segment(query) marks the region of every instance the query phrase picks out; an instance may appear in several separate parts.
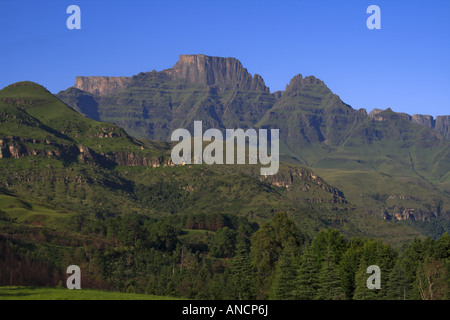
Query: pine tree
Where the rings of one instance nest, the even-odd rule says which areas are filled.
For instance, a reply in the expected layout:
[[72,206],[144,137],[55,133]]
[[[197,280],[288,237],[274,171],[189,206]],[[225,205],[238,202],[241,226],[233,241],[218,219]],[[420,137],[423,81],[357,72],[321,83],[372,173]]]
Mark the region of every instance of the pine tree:
[[297,274],[297,269],[298,267],[295,262],[295,249],[291,246],[287,246],[283,251],[277,264],[276,276],[273,285],[273,298],[281,300],[289,300],[294,298],[293,294],[295,287],[295,281]]
[[367,272],[368,265],[363,258],[361,262],[355,277],[355,282],[356,286],[353,298],[355,300],[377,300],[378,298],[377,289],[369,289],[367,286],[367,279],[371,276]]
[[405,271],[403,269],[400,258],[395,265],[389,276],[389,279],[386,290],[386,298],[392,300],[405,300],[408,298],[411,288],[411,284],[408,282]]
[[355,275],[358,269],[359,263],[361,259],[363,243],[361,239],[353,239],[350,244],[349,249],[343,254],[339,263],[339,272],[341,276],[341,281],[342,287],[346,295],[347,299],[352,299],[356,285],[355,284]]
[[312,300],[316,297],[318,285],[318,281],[317,262],[315,257],[310,248],[308,246],[305,250],[301,258],[300,266],[298,270],[296,281],[296,285],[293,293],[293,297],[298,300]]
[[253,268],[252,268],[249,255],[246,249],[245,244],[240,242],[237,246],[236,252],[236,256],[234,257],[231,269],[233,285],[236,299],[243,300],[248,300],[256,298],[255,278],[255,273]]
[[319,262],[322,262],[326,257],[328,247],[332,247],[331,248],[334,254],[336,264],[339,261],[342,255],[347,249],[348,245],[342,235],[337,230],[331,229],[324,229],[319,232],[314,238],[311,247]]
[[340,300],[345,298],[345,294],[341,286],[341,281],[336,262],[335,261],[335,255],[332,250],[330,245],[328,246],[324,260],[318,278],[318,282],[319,284],[317,294],[317,299],[324,300]]

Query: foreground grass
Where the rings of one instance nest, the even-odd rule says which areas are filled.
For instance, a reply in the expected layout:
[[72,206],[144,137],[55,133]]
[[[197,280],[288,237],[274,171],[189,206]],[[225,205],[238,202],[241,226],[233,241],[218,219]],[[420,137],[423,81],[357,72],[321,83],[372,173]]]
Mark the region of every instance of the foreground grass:
[[113,292],[89,289],[74,290],[70,290],[66,288],[29,287],[7,286],[0,286],[0,300],[175,300],[176,298],[152,295],[127,293]]

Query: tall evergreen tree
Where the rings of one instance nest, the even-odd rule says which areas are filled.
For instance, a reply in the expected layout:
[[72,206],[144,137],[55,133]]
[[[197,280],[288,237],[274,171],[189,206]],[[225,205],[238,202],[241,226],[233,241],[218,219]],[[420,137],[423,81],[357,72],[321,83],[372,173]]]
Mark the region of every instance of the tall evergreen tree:
[[302,256],[296,280],[296,285],[293,293],[293,297],[298,300],[312,300],[316,297],[318,286],[318,280],[317,261],[310,247],[307,248],[306,247]]
[[328,246],[324,260],[322,263],[322,267],[318,276],[318,284],[317,299],[324,300],[341,300],[345,298],[345,294],[341,286],[341,281],[338,269],[335,260],[335,256],[330,245]]
[[326,229],[320,231],[314,238],[311,247],[319,262],[322,262],[326,257],[328,247],[331,247],[334,255],[335,263],[337,263],[341,259],[341,255],[347,250],[348,246],[347,242],[339,232],[339,231],[332,229]]
[[405,272],[403,268],[401,259],[399,258],[389,276],[389,280],[387,284],[386,292],[385,297],[390,300],[406,300],[409,296],[411,288],[411,284],[409,283]]
[[304,236],[299,232],[295,223],[285,212],[276,212],[270,221],[264,223],[258,231],[253,234],[251,241],[251,250],[252,264],[257,272],[257,285],[259,293],[258,297],[262,298],[266,298],[270,291],[275,275],[275,268],[283,249],[288,246],[299,248],[304,241]]
[[296,263],[295,250],[292,246],[288,246],[284,248],[279,260],[277,264],[276,276],[274,281],[272,290],[274,299],[285,300],[289,300],[294,298],[295,281],[297,274],[298,265]]
[[367,279],[371,276],[367,272],[367,267],[370,265],[363,258],[360,264],[357,272],[355,276],[355,282],[356,286],[353,298],[355,300],[378,300],[378,291],[380,290],[374,289],[369,289],[367,286]]
[[247,251],[244,243],[240,242],[237,246],[236,253],[235,257],[234,257],[231,269],[232,276],[232,280],[236,299],[243,300],[256,299],[255,273],[250,260],[249,254]]
[[363,242],[362,239],[357,238],[352,240],[348,249],[342,256],[339,265],[339,270],[341,277],[341,281],[342,287],[346,295],[347,299],[352,299],[354,294],[355,286],[355,276],[358,269],[361,258]]
[[[423,242],[419,239],[416,238],[411,242],[403,253],[402,258],[402,263],[404,267],[405,275],[408,283],[412,284],[416,282],[416,278],[417,278],[416,274],[418,265],[424,260],[424,253]],[[416,300],[420,300],[421,298],[418,287],[414,285],[411,289],[409,296],[410,299]]]

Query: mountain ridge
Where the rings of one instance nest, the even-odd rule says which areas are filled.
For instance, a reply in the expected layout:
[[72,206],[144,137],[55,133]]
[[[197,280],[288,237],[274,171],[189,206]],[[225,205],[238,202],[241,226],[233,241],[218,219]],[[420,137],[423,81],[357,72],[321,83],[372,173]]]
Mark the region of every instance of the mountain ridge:
[[[285,91],[273,93],[266,89],[254,91],[249,75],[239,76],[246,72],[237,59],[187,55],[182,58],[175,69],[142,73],[131,77],[127,86],[111,94],[101,96],[72,87],[59,93],[58,97],[76,110],[95,119],[114,123],[123,128],[134,137],[168,141],[172,131],[178,128],[185,128],[191,131],[194,120],[202,120],[204,129],[215,128],[222,130],[229,128],[280,128],[280,152],[281,160],[306,166],[318,171],[324,179],[338,186],[352,202],[367,208],[366,212],[384,219],[430,221],[439,217],[450,217],[450,162],[450,143],[447,137],[446,125],[447,117],[432,118],[431,116],[413,115],[378,109],[373,110],[368,114],[365,109],[353,109],[329,89],[323,81],[313,76],[296,75],[286,86]],[[237,70],[235,75],[230,74],[231,70]]]
[[[165,75],[171,80],[175,80],[184,79],[191,83],[198,83],[210,86],[216,86],[222,90],[235,88],[245,91],[255,91],[270,92],[269,88],[265,86],[264,81],[260,75],[256,74],[253,76],[244,68],[239,60],[232,58],[213,57],[200,54],[192,54],[188,55],[180,55],[176,64],[171,68],[159,72]],[[87,92],[101,96],[112,94],[130,85],[133,81],[133,77],[84,76],[77,76],[74,87]]]
[[[173,67],[157,72],[159,76],[169,81],[183,80],[193,84],[200,84],[209,87],[215,87],[222,91],[233,90],[270,93],[278,101],[285,93],[304,90],[306,86],[321,86],[322,90],[332,92],[323,81],[311,75],[304,77],[300,74],[294,76],[286,86],[285,91],[279,91],[271,92],[260,75],[256,74],[252,76],[238,59],[230,57],[226,58],[209,56],[202,54],[179,55],[179,59]],[[139,79],[139,75],[129,77],[87,76],[77,76],[73,87],[98,97],[105,97],[110,96],[134,84]],[[450,115],[442,115],[434,117],[430,115],[398,113],[404,115],[409,121],[431,129],[441,134],[445,139],[450,139]],[[63,90],[57,95],[73,108],[76,104],[65,99]],[[375,109],[367,115],[374,117],[381,109]],[[87,113],[79,109],[76,110],[92,118],[92,114]],[[357,113],[360,115],[367,111],[363,108]]]

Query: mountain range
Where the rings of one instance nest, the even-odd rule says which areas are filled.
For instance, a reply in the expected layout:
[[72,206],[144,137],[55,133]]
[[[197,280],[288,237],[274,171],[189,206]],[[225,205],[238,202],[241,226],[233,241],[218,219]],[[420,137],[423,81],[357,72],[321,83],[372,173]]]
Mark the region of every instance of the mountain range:
[[[228,96],[225,92],[261,94],[257,100],[260,104],[258,110],[251,110],[248,101],[241,101],[242,111],[257,111],[247,117],[254,125],[260,120],[261,116],[278,104],[282,104],[281,98],[285,95],[294,92],[309,92],[323,87],[322,95],[333,95],[322,81],[312,76],[303,78],[300,74],[293,78],[284,91],[277,91],[271,94],[263,79],[257,73],[252,77],[237,59],[231,58],[212,57],[203,55],[180,55],[179,60],[172,68],[157,72],[146,72],[132,77],[78,76],[75,80],[75,86],[61,92],[57,95],[68,102],[80,112],[98,120],[106,120],[112,116],[114,100],[122,97],[118,92],[125,90],[131,98],[124,106],[131,110],[132,106],[141,107],[141,110],[133,110],[140,119],[149,119],[149,114],[155,109],[167,107],[176,112],[182,102],[176,100],[177,90],[185,90],[184,95],[190,94],[187,88],[201,88],[215,89],[220,92],[199,90],[193,92],[190,103],[200,102],[196,100],[212,98],[213,103],[210,116],[217,121],[224,124],[235,119],[228,119],[230,114],[218,112],[221,108],[229,113],[237,111],[236,101],[241,96]],[[450,116],[437,116],[435,120],[432,116],[415,114],[411,116],[403,113],[399,113],[407,120],[434,130],[446,138],[450,138]],[[367,115],[366,109],[354,110],[350,108],[354,113],[356,122],[365,116],[373,117],[384,110],[375,109]],[[170,100],[155,101],[154,91],[159,92],[161,97],[165,97]],[[143,133],[138,137],[147,138],[156,138],[150,131],[145,134]],[[146,99],[149,95],[152,99],[153,104],[146,105]],[[198,110],[189,110],[192,116],[197,116]],[[177,114],[173,114],[166,121],[170,122]],[[153,122],[149,122],[149,127],[153,126],[156,119],[152,118]],[[134,126],[126,126],[128,130],[132,130]],[[144,92],[138,88],[145,88]],[[132,114],[127,116],[132,119]],[[154,90],[159,88],[163,90]]]
[[349,202],[367,214],[388,220],[432,221],[442,233],[450,217],[450,116],[409,115],[386,110],[375,109],[369,113],[364,109],[356,110],[344,102],[326,86],[324,82],[313,76],[304,77],[300,74],[291,79],[284,91],[271,92],[259,75],[251,75],[237,59],[200,55],[180,55],[178,62],[171,69],[141,73],[131,77],[76,77],[74,86],[58,93],[57,97],[75,110],[91,119],[115,124],[125,130],[129,135],[142,140],[149,139],[168,142],[172,131],[179,128],[193,129],[194,120],[202,120],[204,129],[211,128],[271,128],[280,130],[281,148],[281,158],[284,162],[312,169],[327,182],[338,188]]
[[[422,234],[437,237],[450,229],[450,173],[448,129],[448,117],[412,116],[387,110],[374,110],[368,114],[364,109],[356,110],[346,104],[318,78],[298,75],[291,80],[285,91],[272,93],[259,75],[251,76],[237,59],[212,57],[201,55],[182,55],[172,69],[142,73],[132,77],[76,77],[75,86],[54,95],[40,85],[32,82],[19,82],[0,90],[0,165],[4,174],[0,177],[1,209],[24,223],[61,225],[83,212],[99,217],[115,216],[129,211],[159,216],[169,214],[208,213],[237,214],[260,222],[271,217],[272,213],[280,210],[290,212],[305,233],[312,236],[323,227],[332,226],[351,236],[358,235],[388,238],[395,242]],[[282,164],[276,176],[261,177],[255,165],[236,166],[204,165],[174,166],[170,158],[170,133],[177,128],[192,129],[194,120],[203,120],[203,128],[271,128],[280,130]]]
[[[337,286],[344,290],[333,296],[348,299],[373,299],[360,290],[366,290],[366,264],[380,266],[383,271],[383,289],[376,298],[414,299],[423,298],[422,282],[429,269],[447,282],[436,282],[442,299],[448,296],[447,265],[450,224],[450,145],[447,116],[436,117],[398,113],[391,110],[356,110],[344,102],[316,77],[296,75],[283,91],[271,92],[260,76],[250,74],[237,59],[183,54],[172,69],[142,73],[131,77],[76,77],[75,85],[55,95],[40,84],[28,81],[14,83],[0,90],[0,253],[0,285],[61,286],[68,265],[78,265],[82,273],[82,287],[200,299],[242,298],[243,291],[249,298],[288,297],[280,295],[280,288],[303,285],[304,276],[319,279],[308,286],[315,291],[321,284],[320,295],[313,292],[308,298],[329,299],[321,295]],[[220,165],[194,164],[174,165],[170,152],[176,143],[169,141],[172,131],[181,127],[192,131],[195,120],[203,120],[203,128],[279,129],[281,163],[275,175],[260,175],[261,164]]]

